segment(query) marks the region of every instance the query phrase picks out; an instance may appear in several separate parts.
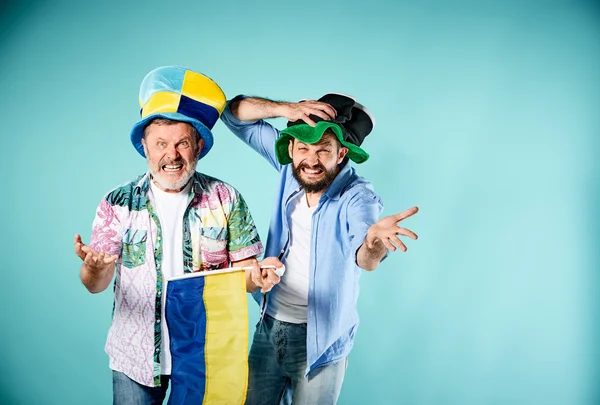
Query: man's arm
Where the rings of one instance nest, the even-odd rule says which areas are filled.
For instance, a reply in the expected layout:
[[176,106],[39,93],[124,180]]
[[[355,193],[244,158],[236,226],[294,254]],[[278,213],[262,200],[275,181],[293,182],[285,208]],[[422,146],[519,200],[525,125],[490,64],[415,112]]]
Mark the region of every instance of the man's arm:
[[313,127],[317,124],[310,118],[310,115],[318,116],[325,120],[330,120],[334,118],[336,114],[335,109],[328,104],[316,101],[310,100],[298,103],[294,103],[274,101],[263,98],[237,98],[231,101],[229,107],[233,116],[242,121],[251,122],[264,119],[281,117],[291,121],[302,120]]
[[365,270],[370,271],[375,270],[386,254],[387,250],[383,244],[380,240],[375,240],[372,246],[368,247],[366,243],[363,243],[359,249],[356,254],[356,262],[358,266]]
[[110,284],[114,275],[115,267],[115,263],[121,253],[122,245],[122,234],[121,223],[116,213],[106,199],[103,199],[97,209],[93,224],[90,246],[85,245],[82,241],[80,235],[75,235],[74,244],[76,254],[83,262],[80,268],[80,278],[85,287],[92,293],[98,293],[104,291]]
[[110,284],[114,275],[115,263],[119,255],[111,255],[96,251],[83,243],[79,234],[76,234],[74,240],[75,252],[83,261],[80,270],[80,277],[82,282],[89,292],[94,293],[98,293],[104,291]]
[[242,196],[233,188],[229,191],[232,193],[231,206],[228,215],[228,243],[227,245],[229,257],[233,267],[252,267],[252,270],[246,270],[246,291],[252,293],[259,289],[263,292],[267,292],[280,280],[279,276],[275,274],[273,269],[261,269],[260,265],[274,265],[279,268],[284,265],[276,258],[267,258],[259,264],[255,257],[263,253],[263,248],[255,225],[249,210]]
[[[261,98],[251,98],[240,95],[229,101],[221,117],[224,124],[241,140],[257,152],[279,171],[282,167],[276,157],[274,145],[280,134],[278,130],[263,119],[281,117],[291,120],[307,118],[309,124],[315,124],[306,114],[314,114],[327,117],[331,114],[335,114],[335,110],[327,104],[318,102],[309,102],[295,103],[279,102]],[[329,113],[323,113],[324,109]]]
[[404,252],[407,250],[406,246],[398,237],[398,235],[403,235],[415,240],[418,238],[415,233],[407,229],[397,226],[399,222],[417,213],[418,209],[416,206],[401,213],[384,217],[369,227],[367,234],[363,243],[357,252],[356,257],[357,264],[362,268],[368,271],[375,270],[387,252],[387,250],[394,251],[398,248]]

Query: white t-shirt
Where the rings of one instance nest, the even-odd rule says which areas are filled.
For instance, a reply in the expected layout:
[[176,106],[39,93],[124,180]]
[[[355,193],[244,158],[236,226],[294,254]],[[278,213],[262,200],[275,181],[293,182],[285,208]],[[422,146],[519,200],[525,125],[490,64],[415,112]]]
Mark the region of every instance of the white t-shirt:
[[278,286],[278,291],[273,296],[267,310],[269,315],[281,321],[293,323],[307,323],[307,318],[310,252],[312,216],[317,206],[309,207],[307,201],[306,196],[303,191],[292,202],[290,214],[290,242],[289,251],[285,261],[286,271]]
[[162,336],[160,363],[161,361],[161,374],[170,375],[172,362],[171,359],[168,330],[165,320],[165,308],[168,279],[172,277],[184,274],[183,257],[183,217],[188,204],[188,199],[191,186],[191,181],[180,193],[168,193],[160,189],[151,181],[151,189],[154,199],[154,209],[159,219],[161,227],[163,244],[162,247],[162,270],[163,280],[162,285],[163,289],[162,300],[161,329],[161,338]]

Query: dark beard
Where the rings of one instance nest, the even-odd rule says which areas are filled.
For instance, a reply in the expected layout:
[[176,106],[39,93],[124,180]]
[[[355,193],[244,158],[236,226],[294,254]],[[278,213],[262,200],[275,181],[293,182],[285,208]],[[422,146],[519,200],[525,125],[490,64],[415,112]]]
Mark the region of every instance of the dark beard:
[[[298,167],[293,167],[293,175],[296,180],[307,193],[316,193],[321,192],[325,190],[329,187],[336,177],[338,173],[337,167],[329,171],[326,170],[320,163],[316,165],[311,167],[306,164],[302,163],[297,166]],[[301,178],[301,171],[303,168],[316,169],[321,169],[324,174],[324,178],[316,182],[309,183]]]

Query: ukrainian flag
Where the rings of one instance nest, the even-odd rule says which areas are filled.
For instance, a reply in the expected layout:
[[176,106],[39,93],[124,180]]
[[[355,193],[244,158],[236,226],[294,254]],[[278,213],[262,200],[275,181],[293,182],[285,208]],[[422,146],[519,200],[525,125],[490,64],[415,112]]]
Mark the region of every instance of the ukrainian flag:
[[170,280],[167,287],[165,314],[170,337],[170,347],[172,359],[171,392],[168,405],[193,404],[245,404],[248,376],[248,322],[245,271],[238,268],[192,273]]

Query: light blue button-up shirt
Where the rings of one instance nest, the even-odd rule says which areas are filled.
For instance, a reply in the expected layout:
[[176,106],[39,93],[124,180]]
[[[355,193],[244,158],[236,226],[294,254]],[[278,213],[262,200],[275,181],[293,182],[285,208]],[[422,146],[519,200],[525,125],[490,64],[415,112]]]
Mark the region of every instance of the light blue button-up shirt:
[[[358,281],[362,270],[356,263],[356,252],[362,244],[371,225],[376,222],[383,209],[381,200],[367,180],[359,176],[348,162],[343,162],[338,175],[321,197],[312,218],[309,270],[309,281],[307,327],[307,374],[316,368],[346,357],[351,350],[359,320],[356,306],[359,290]],[[223,121],[234,134],[262,156],[280,173],[276,203],[272,215],[264,257],[275,256],[285,263],[290,237],[290,201],[302,189],[293,176],[291,164],[282,166],[277,159],[274,146],[280,132],[265,121],[247,122],[241,121],[233,116],[228,104],[221,117]],[[280,292],[276,285],[266,296],[257,291],[253,296],[261,306],[261,319],[271,298]],[[239,96],[229,102],[243,97]]]

